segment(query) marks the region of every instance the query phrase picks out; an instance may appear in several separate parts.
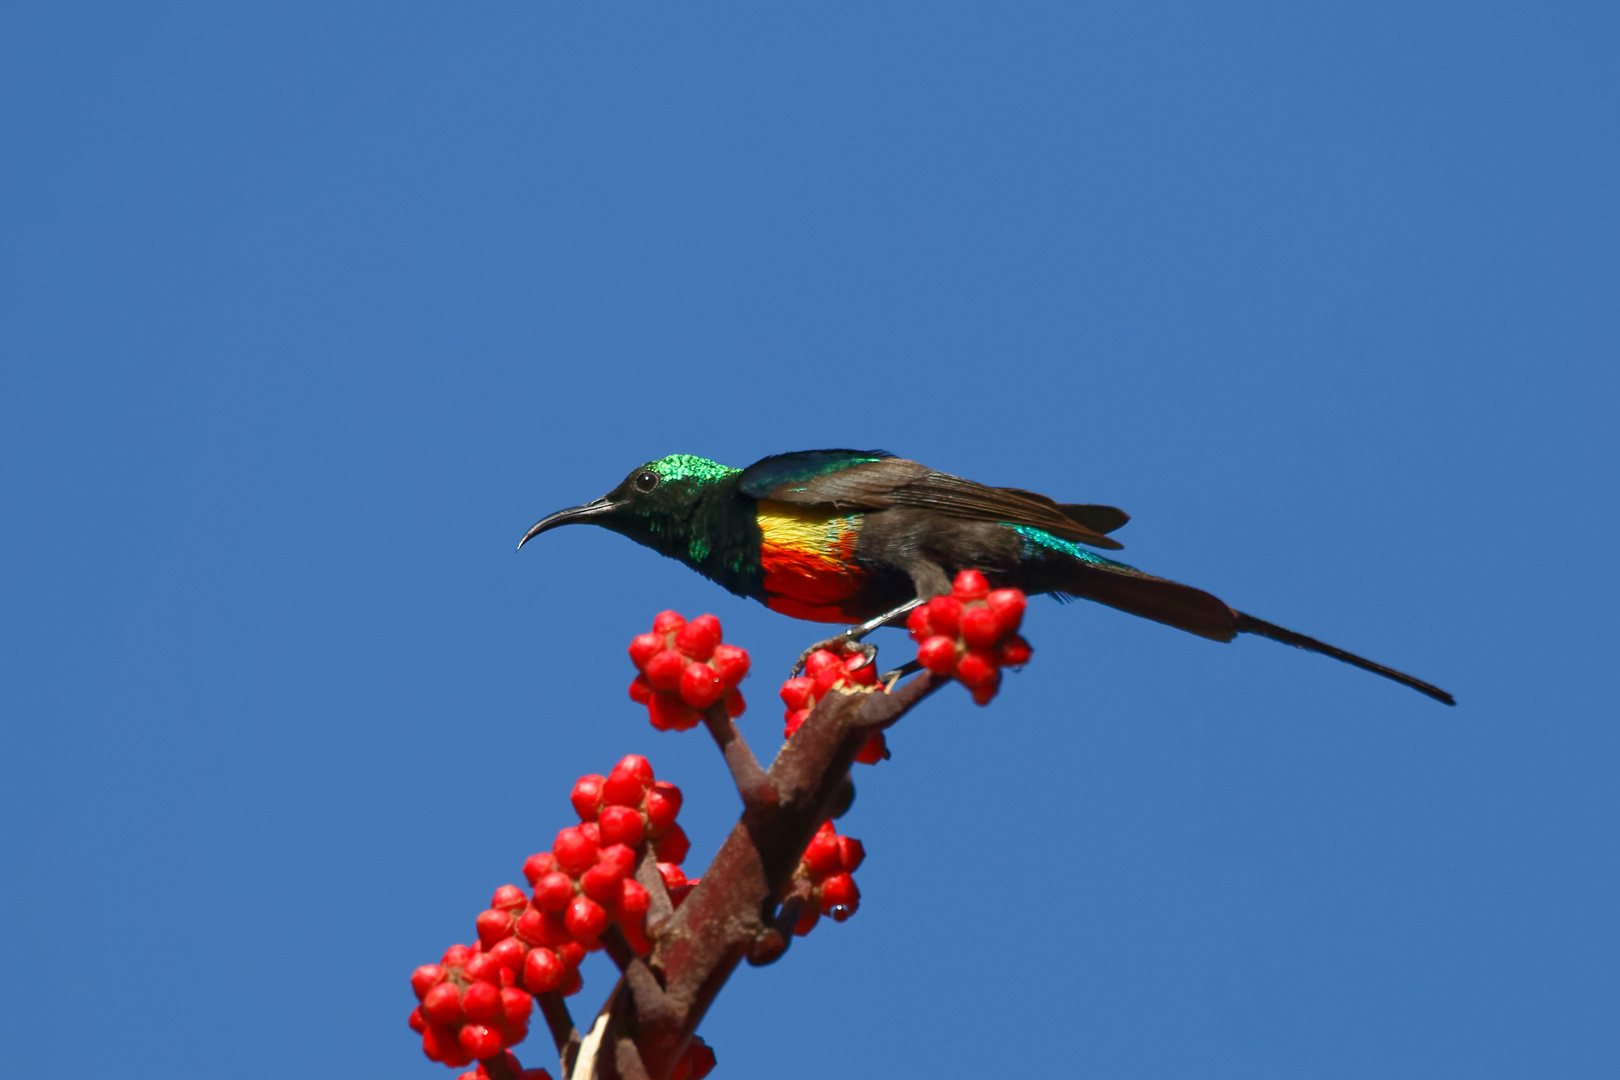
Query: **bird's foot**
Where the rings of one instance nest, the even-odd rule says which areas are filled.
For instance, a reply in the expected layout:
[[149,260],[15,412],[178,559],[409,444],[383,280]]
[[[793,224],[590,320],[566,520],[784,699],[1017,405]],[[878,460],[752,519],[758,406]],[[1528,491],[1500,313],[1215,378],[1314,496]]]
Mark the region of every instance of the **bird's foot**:
[[860,628],[855,628],[850,631],[816,643],[805,649],[796,660],[790,672],[790,679],[801,675],[810,656],[817,651],[826,650],[841,656],[858,654],[864,657],[864,662],[857,666],[856,670],[867,667],[875,662],[877,647],[861,640],[853,634]]

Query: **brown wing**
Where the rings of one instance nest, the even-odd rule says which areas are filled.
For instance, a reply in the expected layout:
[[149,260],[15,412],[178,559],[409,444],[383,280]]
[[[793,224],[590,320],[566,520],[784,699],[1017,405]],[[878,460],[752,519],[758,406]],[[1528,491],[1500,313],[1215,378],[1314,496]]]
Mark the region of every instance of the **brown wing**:
[[1036,500],[1051,506],[1079,524],[1095,532],[1105,534],[1113,532],[1128,522],[1131,516],[1115,507],[1096,504],[1068,504],[1058,503],[1046,496],[1020,489],[1005,488],[1000,490],[1010,491],[1022,496]]
[[797,476],[766,491],[759,486],[743,488],[750,495],[787,503],[830,505],[843,509],[876,510],[899,506],[933,510],[946,515],[971,520],[1002,522],[1039,528],[1061,538],[1099,548],[1118,549],[1124,546],[1066,513],[1066,509],[1047,497],[1016,489],[990,487],[929,469],[918,463],[898,458],[842,464],[836,470],[813,476]]

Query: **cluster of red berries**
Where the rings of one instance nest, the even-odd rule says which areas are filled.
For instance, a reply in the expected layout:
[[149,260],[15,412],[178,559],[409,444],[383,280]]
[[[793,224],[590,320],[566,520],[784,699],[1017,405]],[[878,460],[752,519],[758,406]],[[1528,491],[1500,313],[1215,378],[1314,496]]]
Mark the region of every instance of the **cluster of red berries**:
[[477,916],[478,944],[452,946],[440,964],[420,966],[411,979],[421,1005],[410,1015],[411,1026],[421,1034],[427,1057],[456,1067],[493,1056],[525,1038],[532,995],[556,991],[569,996],[582,988],[578,967],[588,952],[601,948],[600,936],[615,923],[638,954],[650,952],[644,925],[652,897],[633,875],[645,845],[652,844],[661,877],[677,903],[693,887],[679,867],[691,845],[676,819],[683,798],[677,786],[656,780],[648,760],[629,754],[606,775],[581,776],[569,796],[582,824],[560,830],[551,850],[531,856],[522,867],[533,894],[509,884],[496,889],[489,909]]
[[809,883],[811,897],[793,932],[801,936],[809,933],[824,913],[839,922],[845,921],[858,909],[860,896],[851,874],[865,858],[864,848],[859,840],[837,834],[832,822],[828,819],[818,830],[807,847],[795,875]]
[[741,716],[746,706],[736,684],[749,672],[750,659],[744,648],[723,644],[720,621],[707,613],[688,622],[676,612],[666,610],[655,617],[652,631],[633,638],[628,651],[640,673],[629,686],[631,699],[648,707],[650,723],[658,730],[686,730],[701,722],[703,711],[722,701],[731,717]]
[[1026,594],[1015,588],[992,590],[982,574],[974,570],[964,570],[957,574],[950,594],[935,598],[912,610],[907,623],[911,635],[919,644],[917,659],[922,666],[937,675],[953,675],[969,689],[976,704],[987,705],[999,689],[1001,666],[1023,666],[1033,653],[1030,647],[1017,633],[1026,604]]
[[[848,650],[842,656],[829,650],[821,649],[814,652],[805,660],[805,675],[786,680],[779,694],[786,705],[784,738],[790,738],[802,725],[818,702],[831,692],[861,693],[881,690],[875,667],[859,652]],[[873,764],[890,757],[882,731],[871,736],[855,759],[859,762]]]
[[422,1036],[424,1053],[431,1059],[457,1068],[496,1055],[526,1038],[533,1001],[531,994],[515,986],[512,971],[489,954],[457,944],[447,950],[439,964],[420,965],[410,979],[421,1004],[409,1015],[410,1026]]

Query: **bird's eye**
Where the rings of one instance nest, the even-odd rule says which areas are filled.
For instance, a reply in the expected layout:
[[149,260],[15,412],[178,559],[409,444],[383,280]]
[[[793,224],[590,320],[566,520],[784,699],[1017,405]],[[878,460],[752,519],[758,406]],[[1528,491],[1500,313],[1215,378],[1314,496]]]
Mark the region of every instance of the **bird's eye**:
[[657,486],[660,479],[656,473],[649,471],[644,471],[636,476],[633,482],[636,489],[642,492],[649,492]]

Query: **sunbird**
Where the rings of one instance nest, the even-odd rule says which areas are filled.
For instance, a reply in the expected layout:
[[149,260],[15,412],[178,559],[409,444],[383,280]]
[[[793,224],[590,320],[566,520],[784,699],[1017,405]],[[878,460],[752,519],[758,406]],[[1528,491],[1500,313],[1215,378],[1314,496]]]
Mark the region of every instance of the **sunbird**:
[[585,522],[607,528],[686,565],[735,594],[758,600],[771,610],[806,621],[855,624],[836,639],[855,643],[876,628],[901,621],[914,606],[947,593],[958,570],[978,569],[994,587],[1091,600],[1216,641],[1229,642],[1241,633],[1253,634],[1322,654],[1401,683],[1448,705],[1456,704],[1451,694],[1414,677],[1233,609],[1208,592],[1146,573],[1086,549],[1116,550],[1124,546],[1108,535],[1130,520],[1125,512],[1109,506],[1063,503],[1023,489],[981,485],[881,451],[831,449],[774,454],[742,470],[692,455],[670,455],[635,468],[614,490],[594,501],[548,515],[527,531],[517,547],[558,526]]

